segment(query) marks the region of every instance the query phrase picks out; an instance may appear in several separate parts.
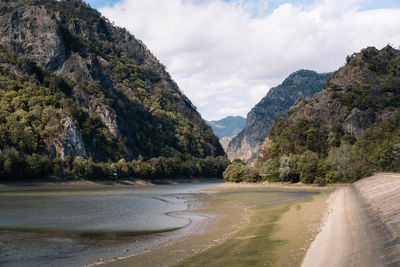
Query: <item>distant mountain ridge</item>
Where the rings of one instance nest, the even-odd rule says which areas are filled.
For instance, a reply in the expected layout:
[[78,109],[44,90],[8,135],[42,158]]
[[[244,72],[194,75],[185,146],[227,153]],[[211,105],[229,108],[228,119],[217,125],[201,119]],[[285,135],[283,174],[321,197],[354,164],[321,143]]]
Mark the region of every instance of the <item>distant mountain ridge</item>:
[[206,121],[209,126],[211,126],[214,132],[220,139],[224,137],[230,137],[234,135],[236,135],[244,128],[246,121],[246,119],[240,116],[229,116],[219,120],[207,121]]
[[270,89],[267,95],[248,113],[245,128],[234,138],[230,142],[228,146],[227,153],[230,160],[238,158],[244,161],[252,161],[261,147],[269,128],[273,125],[274,121],[279,117],[284,117],[287,111],[299,97],[311,97],[315,93],[321,91],[324,85],[333,73],[319,73],[309,70],[300,70],[291,74],[279,85]]

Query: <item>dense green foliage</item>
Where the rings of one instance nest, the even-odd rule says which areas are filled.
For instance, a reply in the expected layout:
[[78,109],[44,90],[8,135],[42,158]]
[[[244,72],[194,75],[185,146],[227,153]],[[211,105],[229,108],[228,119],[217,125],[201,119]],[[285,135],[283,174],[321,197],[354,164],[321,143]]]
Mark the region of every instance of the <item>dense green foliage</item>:
[[[317,182],[323,184],[327,182],[336,182],[340,181],[345,182],[353,181],[370,174],[372,165],[368,164],[362,151],[360,143],[365,137],[361,137],[357,142],[353,136],[345,135],[343,130],[338,124],[330,130],[317,122],[298,121],[296,124],[290,124],[283,120],[278,120],[269,133],[269,137],[272,141],[271,146],[262,151],[256,165],[260,172],[268,174],[268,179],[272,181],[284,181],[310,183]],[[375,169],[380,167],[375,165]]]
[[400,172],[400,114],[398,114],[386,122],[381,122],[378,126],[370,128],[364,131],[361,137],[357,140],[353,146],[360,158],[363,157],[366,165],[374,169],[384,171],[389,171]]
[[8,68],[0,68],[0,148],[13,147],[20,151],[27,153],[46,153],[46,140],[57,137],[58,133],[61,129],[60,120],[66,116],[72,117],[75,123],[82,131],[83,137],[87,144],[97,142],[96,150],[94,150],[92,156],[98,158],[116,159],[124,155],[120,145],[106,128],[96,114],[86,112],[69,97],[70,87],[64,80],[49,72],[44,72],[30,59],[16,55],[0,48],[0,63],[5,65],[16,66],[20,72],[18,75],[12,74]]
[[259,174],[252,167],[247,165],[241,161],[240,160],[236,160],[227,167],[223,173],[223,178],[228,181],[233,182],[242,182],[240,181],[249,182],[256,182],[260,181],[261,178]]
[[46,155],[33,154],[29,155],[25,155],[19,152],[14,148],[9,149],[5,149],[0,152],[0,181],[11,181],[44,179],[50,176],[66,179],[88,179],[92,180],[101,179],[128,179],[132,178],[151,179],[173,178],[180,177],[222,177],[222,173],[229,164],[229,160],[225,156],[200,158],[192,158],[185,160],[174,158],[156,157],[147,161],[137,160],[127,161],[123,159],[116,162],[109,161],[96,163],[91,158],[87,159],[80,156],[74,158],[67,156],[64,161],[58,158],[52,159]]

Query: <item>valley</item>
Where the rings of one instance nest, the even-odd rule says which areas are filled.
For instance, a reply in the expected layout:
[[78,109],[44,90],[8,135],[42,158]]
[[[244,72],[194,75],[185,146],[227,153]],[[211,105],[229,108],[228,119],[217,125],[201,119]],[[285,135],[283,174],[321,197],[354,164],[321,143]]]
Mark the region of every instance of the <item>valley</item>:
[[217,266],[400,266],[400,41],[399,29],[400,6],[392,1],[284,1],[78,0],[0,0],[0,266]]

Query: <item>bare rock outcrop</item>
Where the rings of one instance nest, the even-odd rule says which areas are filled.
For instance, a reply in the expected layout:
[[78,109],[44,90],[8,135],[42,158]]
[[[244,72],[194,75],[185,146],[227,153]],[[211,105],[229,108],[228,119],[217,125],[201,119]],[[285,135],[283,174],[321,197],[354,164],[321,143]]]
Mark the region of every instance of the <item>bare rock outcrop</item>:
[[377,120],[375,113],[370,110],[364,111],[362,111],[357,108],[353,108],[353,109],[347,117],[343,123],[343,128],[346,134],[352,135],[358,139],[363,131],[373,125]]
[[59,131],[57,135],[52,138],[47,139],[46,143],[48,152],[55,157],[58,157],[64,160],[65,156],[78,156],[87,157],[88,153],[86,151],[83,139],[81,133],[79,129],[75,124],[70,117],[66,116],[66,117],[60,120],[59,127]]
[[20,6],[16,3],[8,3],[4,4],[0,3],[0,44],[18,54],[22,54],[34,58],[38,65],[45,69],[57,69],[65,59],[65,51],[58,23],[54,15],[49,14],[46,8],[37,6],[25,5]]

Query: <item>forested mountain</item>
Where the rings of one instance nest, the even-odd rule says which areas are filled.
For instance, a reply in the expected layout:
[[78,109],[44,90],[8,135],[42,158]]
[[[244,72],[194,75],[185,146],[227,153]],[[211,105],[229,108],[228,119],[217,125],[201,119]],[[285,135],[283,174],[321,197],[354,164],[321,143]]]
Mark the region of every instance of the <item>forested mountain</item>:
[[14,1],[0,0],[0,119],[0,165],[7,162],[8,154],[25,158],[34,155],[38,157],[46,156],[50,159],[62,160],[78,157],[93,159],[94,162],[140,159],[148,159],[160,156],[184,160],[224,155],[223,150],[212,130],[201,117],[187,97],[183,94],[162,65],[150,52],[144,44],[124,29],[115,27],[98,12],[79,0],[18,0]]
[[244,128],[246,121],[246,119],[240,116],[229,116],[219,120],[207,121],[207,124],[212,127],[212,128],[214,132],[220,139],[224,137],[229,137],[237,134]]
[[381,50],[371,47],[364,49],[360,52],[347,57],[347,62],[345,66],[336,71],[326,84],[323,90],[311,98],[301,98],[291,107],[284,119],[278,119],[269,131],[264,143],[256,165],[270,180],[317,182],[353,181],[368,174],[374,170],[399,171],[400,164],[400,51],[388,46]]
[[286,112],[299,97],[310,97],[321,90],[332,73],[324,73],[320,74],[309,70],[299,70],[290,75],[279,85],[270,89],[267,95],[248,113],[245,128],[234,138],[230,142],[228,146],[227,153],[230,160],[239,159],[246,161],[250,161],[254,160],[267,134],[268,129],[272,126],[275,120],[279,117],[284,117]]

